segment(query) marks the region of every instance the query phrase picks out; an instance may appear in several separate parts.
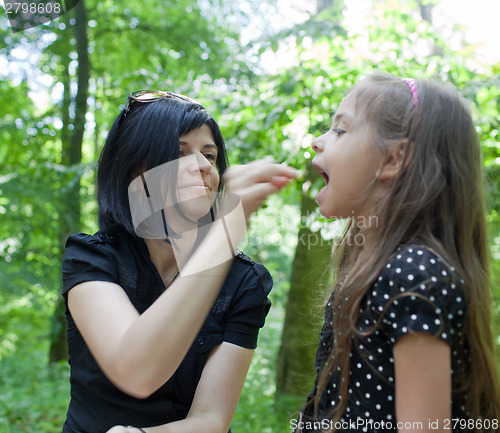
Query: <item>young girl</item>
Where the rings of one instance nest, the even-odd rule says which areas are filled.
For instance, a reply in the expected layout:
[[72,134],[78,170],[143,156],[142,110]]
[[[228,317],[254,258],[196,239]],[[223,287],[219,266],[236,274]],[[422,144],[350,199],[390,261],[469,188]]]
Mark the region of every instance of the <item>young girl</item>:
[[448,431],[498,431],[500,414],[500,393],[491,327],[487,235],[482,183],[480,146],[470,113],[455,88],[418,80],[402,79],[383,73],[374,73],[354,86],[339,106],[329,131],[313,141],[314,166],[325,178],[326,184],[317,197],[321,215],[332,218],[349,218],[349,224],[335,251],[336,283],[327,305],[316,362],[317,377],[315,386],[294,426],[296,432],[323,431],[413,432]]
[[[217,123],[200,104],[182,95],[158,91],[139,91],[131,94],[124,109],[113,124],[99,159],[97,181],[100,231],[93,235],[80,233],[69,237],[62,267],[67,314],[71,393],[64,433],[145,432],[181,432],[228,433],[257,340],[259,329],[263,326],[270,304],[267,296],[273,283],[267,270],[236,250],[246,228],[246,220],[268,195],[276,192],[297,175],[296,170],[266,160],[227,170],[225,146]],[[224,195],[222,177],[226,187]]]

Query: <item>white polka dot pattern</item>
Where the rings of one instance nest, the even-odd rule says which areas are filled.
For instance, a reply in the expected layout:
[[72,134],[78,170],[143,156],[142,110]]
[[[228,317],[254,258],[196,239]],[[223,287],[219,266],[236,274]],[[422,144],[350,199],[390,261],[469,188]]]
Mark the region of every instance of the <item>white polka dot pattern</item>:
[[[463,333],[466,317],[467,308],[462,279],[454,268],[427,248],[415,245],[400,248],[387,264],[363,300],[358,319],[358,328],[363,331],[373,331],[362,337],[358,337],[351,353],[347,408],[342,419],[361,419],[376,421],[389,421],[395,419],[394,376],[393,348],[399,339],[411,332],[423,332],[437,336],[452,348],[452,375],[467,368],[468,354]],[[316,369],[318,373],[329,360],[333,343],[332,314],[330,301],[325,312],[325,321],[318,351]],[[339,403],[339,372],[331,375],[330,383],[321,399],[319,410],[325,413]],[[453,417],[462,418],[466,416],[463,412],[464,396],[453,395]],[[308,398],[313,398],[314,390]]]

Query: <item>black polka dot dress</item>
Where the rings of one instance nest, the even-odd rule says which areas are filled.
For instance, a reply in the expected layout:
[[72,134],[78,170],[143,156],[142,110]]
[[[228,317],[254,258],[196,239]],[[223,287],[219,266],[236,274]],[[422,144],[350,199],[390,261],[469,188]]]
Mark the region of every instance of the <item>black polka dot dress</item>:
[[[361,304],[358,320],[358,329],[372,332],[363,337],[357,337],[351,351],[347,405],[342,418],[341,431],[374,432],[396,431],[394,369],[393,348],[399,339],[411,332],[424,332],[438,337],[450,346],[452,355],[452,381],[453,391],[452,418],[465,418],[465,396],[455,391],[456,377],[468,369],[469,359],[467,347],[463,333],[466,319],[466,302],[462,280],[455,268],[425,247],[412,245],[402,247],[391,257],[382,273],[370,289]],[[331,425],[326,422],[326,414],[340,401],[338,372],[333,372],[328,385],[320,400],[318,419],[308,409],[301,414],[303,430],[296,428],[296,432],[320,431]],[[316,362],[317,374],[329,362],[333,341],[333,314],[331,301],[327,306]],[[317,384],[308,399],[314,399],[317,388]]]

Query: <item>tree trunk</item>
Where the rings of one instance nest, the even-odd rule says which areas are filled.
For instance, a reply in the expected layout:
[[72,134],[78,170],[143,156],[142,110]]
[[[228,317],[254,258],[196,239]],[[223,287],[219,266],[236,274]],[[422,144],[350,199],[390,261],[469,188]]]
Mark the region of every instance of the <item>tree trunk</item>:
[[[76,21],[74,27],[78,60],[77,80],[78,89],[75,101],[75,116],[71,129],[69,126],[71,121],[69,114],[71,103],[69,72],[65,85],[62,116],[64,124],[62,136],[62,164],[68,167],[76,166],[82,162],[82,146],[87,105],[90,65],[88,54],[87,21],[84,0],[80,0],[73,8],[73,14]],[[78,231],[80,227],[80,177],[77,170],[67,179],[68,183],[63,189],[65,197],[63,201],[65,205],[60,214],[60,235],[61,257],[64,250],[65,241],[70,234]],[[63,299],[59,297],[52,320],[51,342],[49,359],[51,363],[67,359],[67,349],[65,311]],[[68,61],[69,56],[64,61]]]
[[[284,326],[277,368],[277,393],[295,396],[305,396],[312,388],[315,376],[315,355],[318,344],[319,332],[323,316],[323,310],[324,288],[329,272],[329,265],[331,258],[331,242],[324,240],[319,232],[313,233],[306,224],[301,224],[293,265]],[[305,221],[317,206],[316,202],[308,195],[308,191],[303,191],[301,202],[301,221]],[[319,177],[309,161],[306,170],[306,185]]]
[[432,1],[426,0],[428,1],[418,0],[418,4],[421,16],[422,19],[428,22],[432,25],[433,23],[433,11],[434,5]]
[[316,9],[317,12],[315,13],[318,13],[332,6],[334,2],[333,0],[317,0],[316,3],[317,4]]

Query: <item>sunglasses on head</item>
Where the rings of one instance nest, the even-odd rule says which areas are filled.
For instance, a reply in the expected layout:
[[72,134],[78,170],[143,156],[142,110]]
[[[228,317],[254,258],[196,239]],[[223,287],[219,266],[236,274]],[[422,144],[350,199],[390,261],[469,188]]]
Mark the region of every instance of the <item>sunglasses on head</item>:
[[131,107],[131,105],[135,102],[147,103],[156,101],[162,99],[176,99],[191,103],[197,104],[201,106],[198,102],[191,98],[182,94],[178,94],[171,92],[156,90],[139,90],[141,91],[136,91],[129,94],[128,97],[124,112],[125,117]]

